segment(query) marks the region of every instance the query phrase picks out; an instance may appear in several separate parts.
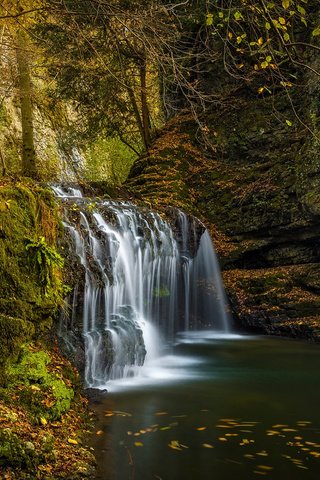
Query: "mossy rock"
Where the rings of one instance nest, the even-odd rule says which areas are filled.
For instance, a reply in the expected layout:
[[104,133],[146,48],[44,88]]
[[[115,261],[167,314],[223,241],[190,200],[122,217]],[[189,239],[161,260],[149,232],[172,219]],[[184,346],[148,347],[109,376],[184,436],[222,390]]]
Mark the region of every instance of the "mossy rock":
[[35,324],[38,332],[43,331],[43,324],[48,327],[52,326],[50,320],[63,302],[64,290],[61,271],[62,267],[62,260],[56,249],[56,240],[59,229],[58,216],[52,193],[47,189],[33,183],[12,182],[8,181],[0,186],[0,273],[1,281],[0,304],[0,313],[28,320]]
[[9,428],[0,430],[0,467],[11,467],[17,469],[24,469],[28,471],[33,471],[40,463],[52,461],[54,457],[53,449],[54,445],[54,438],[50,435],[42,437],[41,447],[40,449],[36,449],[33,443],[29,441],[25,441]]
[[51,361],[49,355],[44,351],[31,352],[25,348],[18,362],[10,367],[8,371],[9,375],[9,379],[11,387],[18,385],[23,386],[18,393],[21,404],[26,407],[33,419],[37,422],[42,418],[50,421],[59,419],[61,415],[69,410],[74,393],[73,389],[67,386],[61,375],[50,371],[50,365]]
[[1,337],[0,360],[0,386],[6,384],[6,371],[7,365],[17,357],[23,343],[30,340],[34,332],[34,327],[32,323],[28,321],[0,314],[0,327]]

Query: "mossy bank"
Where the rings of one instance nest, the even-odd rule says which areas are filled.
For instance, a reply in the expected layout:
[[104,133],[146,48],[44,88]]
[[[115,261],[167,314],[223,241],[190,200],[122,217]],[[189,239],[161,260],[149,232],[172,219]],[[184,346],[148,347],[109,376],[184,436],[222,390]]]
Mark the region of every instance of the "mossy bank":
[[18,181],[1,180],[0,189],[0,273],[1,277],[0,302],[0,476],[9,479],[57,478],[80,479],[92,474],[94,461],[91,452],[82,445],[90,423],[86,400],[82,397],[79,375],[70,363],[60,355],[52,333],[59,309],[63,307],[65,295],[69,288],[63,283],[63,259],[57,248],[57,241],[60,231],[58,211],[50,190],[27,180],[23,179]]

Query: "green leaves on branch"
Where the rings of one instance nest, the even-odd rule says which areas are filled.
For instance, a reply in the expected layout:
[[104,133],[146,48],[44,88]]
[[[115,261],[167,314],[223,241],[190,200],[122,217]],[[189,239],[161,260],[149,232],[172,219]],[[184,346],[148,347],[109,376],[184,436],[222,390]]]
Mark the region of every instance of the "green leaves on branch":
[[212,26],[213,24],[213,14],[208,13],[206,16],[206,25],[208,26]]
[[[282,0],[274,1],[262,0],[258,2],[254,0],[235,0],[229,9],[225,7],[221,8],[212,4],[210,13],[206,16],[207,22],[212,28],[212,36],[224,42],[224,60],[229,72],[237,76],[241,67],[241,79],[245,76],[246,80],[253,80],[263,76],[261,84],[257,86],[257,92],[268,91],[268,84],[271,90],[293,86],[290,80],[295,77],[296,65],[295,59],[297,55],[297,42],[302,42],[306,47],[310,40],[310,32],[308,22],[312,21],[313,17],[307,18],[311,11],[311,0]],[[320,35],[320,27],[316,27],[312,32],[313,37]],[[301,23],[307,28],[302,28]]]
[[288,9],[291,3],[291,0],[282,0],[282,5],[284,9]]

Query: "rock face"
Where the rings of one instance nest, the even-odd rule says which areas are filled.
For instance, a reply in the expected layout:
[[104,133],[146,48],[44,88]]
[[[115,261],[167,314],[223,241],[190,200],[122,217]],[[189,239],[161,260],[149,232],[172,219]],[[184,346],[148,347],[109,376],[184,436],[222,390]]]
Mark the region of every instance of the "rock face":
[[[207,144],[202,143],[199,128],[190,116],[182,115],[170,121],[147,154],[138,160],[132,168],[127,184],[131,192],[156,206],[165,205],[176,205],[201,218],[211,229],[224,271],[224,279],[234,313],[239,323],[248,328],[268,333],[318,339],[320,331],[320,192],[319,118],[320,90],[318,79],[310,70],[302,79],[308,86],[309,96],[299,97],[299,90],[293,91],[292,96],[300,108],[297,113],[301,121],[295,120],[289,125],[284,119],[294,117],[285,94],[263,97],[242,88],[229,98],[230,109],[223,104],[208,111],[205,119]],[[315,57],[312,64],[316,68],[319,62]],[[274,115],[274,108],[282,115]]]

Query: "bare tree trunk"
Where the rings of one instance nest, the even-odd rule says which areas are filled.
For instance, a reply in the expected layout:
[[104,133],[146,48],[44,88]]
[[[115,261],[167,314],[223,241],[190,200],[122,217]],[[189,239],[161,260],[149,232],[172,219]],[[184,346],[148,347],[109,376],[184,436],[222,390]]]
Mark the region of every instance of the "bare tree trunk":
[[146,65],[145,59],[140,67],[140,77],[141,99],[141,104],[142,118],[144,137],[144,142],[147,149],[151,145],[150,120],[150,114],[148,106],[147,97],[147,89],[146,78],[147,74]]
[[34,144],[33,119],[32,94],[32,88],[29,62],[28,57],[28,38],[26,33],[22,29],[18,29],[17,36],[16,55],[18,70],[18,81],[20,101],[22,132],[22,173],[23,175],[35,178],[37,173],[36,166],[36,158]]
[[146,143],[144,129],[143,121],[142,121],[138,106],[136,100],[133,89],[130,87],[128,87],[128,91],[129,97],[131,102],[138,127],[140,134],[141,138],[146,149],[149,147]]

